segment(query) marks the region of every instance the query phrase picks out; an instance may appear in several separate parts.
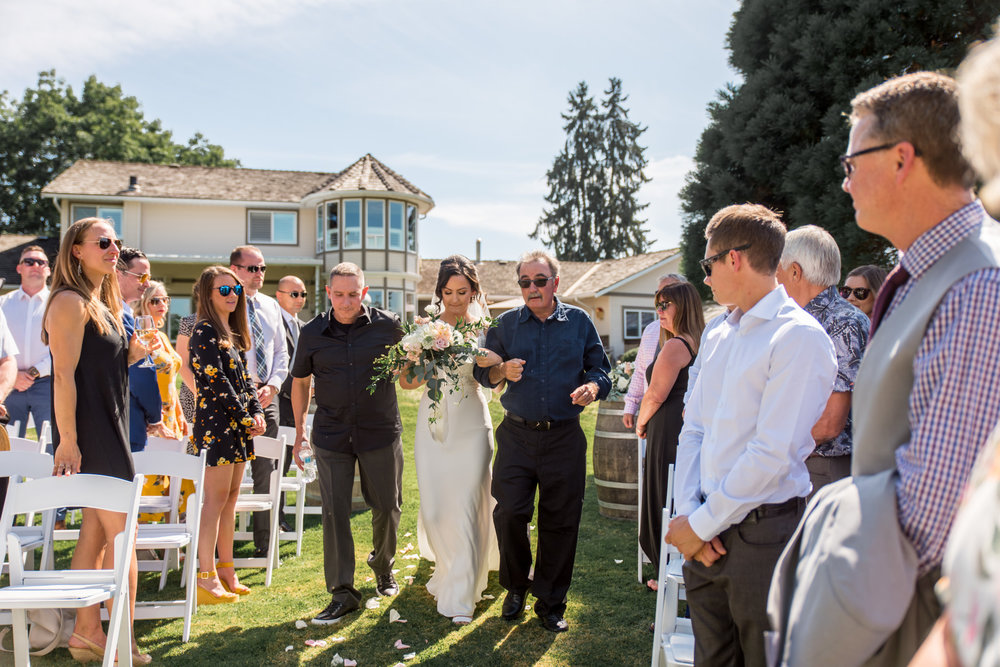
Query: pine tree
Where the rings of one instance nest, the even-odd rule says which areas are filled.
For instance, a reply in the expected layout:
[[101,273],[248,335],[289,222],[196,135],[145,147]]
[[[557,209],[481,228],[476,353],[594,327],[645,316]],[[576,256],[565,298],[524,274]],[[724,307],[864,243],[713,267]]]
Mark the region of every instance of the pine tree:
[[562,115],[567,140],[547,173],[549,192],[545,198],[548,204],[530,237],[540,239],[562,259],[572,261],[592,261],[643,252],[650,244],[643,226],[645,221],[636,217],[647,205],[638,203],[636,196],[641,184],[648,181],[642,171],[647,162],[637,139],[646,129],[628,119],[628,111],[623,105],[627,98],[622,92],[620,80],[613,78],[602,102],[603,113],[599,110],[584,81],[568,96],[569,112]]
[[991,23],[1000,11],[1000,0],[971,3],[958,0],[904,0],[890,4],[861,0],[745,0],[735,16],[727,38],[731,66],[742,76],[742,84],[727,86],[709,106],[710,122],[696,146],[695,170],[688,175],[681,196],[685,224],[681,243],[685,273],[694,278],[702,273],[697,263],[705,254],[704,228],[715,211],[730,204],[751,201],[782,211],[789,229],[813,223],[830,230],[840,246],[844,271],[866,263],[890,264],[894,254],[888,242],[856,227],[850,197],[840,189],[844,175],[836,157],[846,149],[849,127],[846,117],[853,96],[890,77],[918,70],[948,70],[957,66],[972,41],[989,37]]

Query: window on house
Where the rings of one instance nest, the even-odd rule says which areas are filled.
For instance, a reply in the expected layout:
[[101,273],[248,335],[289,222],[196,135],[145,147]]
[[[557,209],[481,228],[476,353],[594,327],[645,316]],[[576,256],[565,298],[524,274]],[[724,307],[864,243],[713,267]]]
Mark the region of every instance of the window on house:
[[384,297],[384,290],[377,288],[369,288],[368,292],[367,294],[371,301],[371,307],[383,309],[385,308]]
[[624,309],[624,339],[636,339],[640,338],[646,326],[657,318],[656,311],[651,309]]
[[293,245],[297,244],[297,211],[272,211],[250,210],[248,214],[248,230],[247,239],[250,244],[282,244]]
[[112,220],[115,233],[120,238],[122,235],[123,208],[119,206],[102,206],[74,205],[72,208],[72,223],[82,219],[92,217],[104,218]]
[[380,200],[367,200],[366,221],[366,249],[385,249],[385,210],[384,201]]
[[389,250],[405,250],[404,206],[402,202],[389,202]]
[[390,311],[394,312],[401,317],[405,317],[404,304],[404,292],[401,290],[388,290],[387,293],[388,299],[386,308]]
[[323,204],[317,206],[316,213],[316,253],[319,254],[324,251],[324,225]]
[[339,216],[339,202],[331,202],[326,205],[326,246],[328,250],[337,250],[339,246],[340,221]]
[[344,219],[343,220],[344,230],[343,249],[360,249],[362,245],[361,216],[361,200],[348,200],[343,202],[344,212]]
[[415,206],[407,206],[407,231],[408,245],[407,247],[410,252],[416,252],[417,246],[417,240],[416,236],[417,226],[417,210]]

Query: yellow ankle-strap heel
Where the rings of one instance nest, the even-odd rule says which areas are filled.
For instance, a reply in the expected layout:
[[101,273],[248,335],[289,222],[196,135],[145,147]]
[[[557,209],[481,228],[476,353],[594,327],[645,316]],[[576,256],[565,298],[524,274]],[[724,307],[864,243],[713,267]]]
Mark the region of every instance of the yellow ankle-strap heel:
[[[228,592],[240,595],[248,595],[252,592],[250,588],[242,584],[238,583],[232,588],[224,581],[220,577],[220,581],[224,589]],[[234,568],[234,562],[217,562],[216,564],[217,568]]]
[[[218,595],[199,585],[197,587],[197,604],[202,605],[228,603],[238,602],[239,596],[236,594],[228,591]],[[217,571],[213,570],[209,572],[198,572],[198,579],[208,580],[217,575]]]

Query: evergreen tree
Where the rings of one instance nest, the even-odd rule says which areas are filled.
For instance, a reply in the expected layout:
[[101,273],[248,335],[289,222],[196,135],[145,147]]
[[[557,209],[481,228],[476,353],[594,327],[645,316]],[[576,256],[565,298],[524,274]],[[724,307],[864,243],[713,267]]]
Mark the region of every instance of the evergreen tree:
[[569,112],[562,115],[566,134],[564,146],[547,172],[549,191],[545,198],[550,207],[545,209],[530,237],[552,248],[559,258],[571,261],[592,261],[643,252],[650,243],[643,227],[644,221],[635,217],[647,206],[636,201],[637,191],[647,179],[642,171],[647,162],[637,139],[646,129],[628,119],[628,111],[623,105],[627,98],[622,92],[620,80],[613,78],[602,102],[605,113],[599,110],[584,81],[568,96]]
[[697,262],[705,252],[704,228],[715,211],[729,204],[747,202],[760,203],[782,212],[789,229],[813,223],[830,230],[841,248],[844,272],[864,263],[891,264],[895,255],[889,243],[856,227],[850,197],[841,190],[844,175],[836,157],[847,149],[849,126],[846,118],[853,96],[890,77],[918,70],[948,70],[957,66],[972,42],[989,36],[991,23],[1000,11],[1000,0],[971,3],[954,0],[904,0],[892,4],[861,0],[744,0],[734,19],[727,37],[731,66],[742,76],[742,84],[727,86],[709,106],[710,121],[697,146],[694,171],[688,175],[681,196],[685,224],[681,243],[685,273],[692,278],[702,274]]
[[171,131],[163,129],[159,120],[146,121],[136,97],[124,95],[120,86],[107,86],[92,76],[88,78],[79,97],[53,71],[40,72],[37,89],[27,89],[19,102],[5,91],[0,94],[0,229],[6,232],[56,234],[59,226],[59,213],[52,202],[41,198],[41,189],[75,161],[83,158],[167,164],[172,163],[212,166],[239,166],[239,161],[226,158],[222,147],[210,143],[198,132],[185,144],[174,143]]

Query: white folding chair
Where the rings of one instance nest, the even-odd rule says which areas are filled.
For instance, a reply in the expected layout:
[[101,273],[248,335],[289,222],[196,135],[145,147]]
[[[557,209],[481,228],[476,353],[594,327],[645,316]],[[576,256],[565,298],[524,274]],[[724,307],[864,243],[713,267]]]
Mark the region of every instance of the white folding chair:
[[[142,495],[140,503],[140,514],[159,514],[168,515],[174,503],[172,496],[154,495]],[[187,441],[183,440],[149,436],[144,451],[157,452],[185,453]]]
[[[304,532],[305,496],[307,484],[302,476],[302,472],[292,461],[291,469],[295,471],[293,477],[282,476],[281,482],[283,495],[294,491],[296,495],[295,510],[295,523],[294,530],[289,532],[281,531],[279,535],[279,540],[294,540],[296,544],[296,557],[301,556],[301,549]],[[278,426],[278,439],[284,439],[286,443],[295,443],[295,428],[288,426]],[[286,509],[287,507],[287,494],[286,496]]]
[[656,607],[654,621],[654,636],[651,667],[658,667],[662,664],[668,667],[688,667],[694,665],[694,640],[690,619],[679,617],[679,602],[685,599],[685,593],[682,566],[684,559],[674,546],[663,543],[673,512],[674,465],[668,466],[667,493],[667,501],[662,511],[661,546]]
[[[25,526],[9,526],[12,533],[18,535],[21,549],[21,561],[25,569],[34,569],[34,553],[38,548],[43,549],[39,567],[52,568],[53,553],[51,540],[47,539],[54,521],[54,512],[43,513],[41,526],[33,526],[33,511],[25,514]],[[26,479],[50,477],[53,469],[53,459],[51,455],[36,451],[12,451],[0,452],[0,476],[10,476],[10,484]],[[0,559],[0,574],[9,568],[4,561]],[[12,514],[11,521],[15,518]]]
[[[207,450],[203,450],[197,457],[178,452],[149,450],[148,446],[145,451],[133,453],[133,459],[136,472],[145,475],[170,475],[171,505],[168,523],[156,524],[139,524],[136,545],[137,549],[161,549],[165,552],[161,564],[161,575],[159,590],[164,590],[169,563],[168,553],[180,554],[181,549],[186,550],[181,584],[186,590],[185,599],[173,601],[136,601],[136,619],[166,618],[184,618],[182,641],[187,642],[190,635],[191,620],[196,606],[195,566],[204,486],[204,475]],[[192,480],[195,491],[189,496],[185,520],[179,521],[180,482],[185,479]],[[142,561],[156,565],[157,561]]]
[[[270,477],[269,493],[265,494],[244,493],[242,486],[235,507],[237,513],[263,511],[270,511],[270,525],[268,551],[267,557],[239,558],[234,559],[235,567],[266,567],[265,586],[270,586],[273,569],[279,565],[278,550],[278,511],[282,491],[281,482],[281,472],[285,456],[285,438],[272,438],[264,436],[256,436],[253,440],[255,456],[274,459],[277,464]],[[253,534],[244,530],[235,532],[234,539],[245,540],[253,540]]]
[[6,425],[6,429],[9,437],[15,437],[19,435],[20,427],[20,420],[11,422]]
[[41,427],[37,433],[37,438],[40,443],[43,443],[43,447],[47,447],[47,445],[51,443],[51,422],[47,420],[42,423]]
[[45,453],[45,442],[41,440],[37,441],[26,438],[22,438],[14,436],[10,436],[10,451],[19,452]]
[[128,600],[128,573],[134,550],[139,500],[143,477],[139,475],[131,482],[105,476],[79,474],[66,477],[51,477],[11,483],[0,525],[0,556],[6,551],[17,552],[21,547],[18,535],[10,531],[10,525],[15,514],[31,511],[47,511],[66,506],[82,506],[126,514],[125,530],[115,537],[115,568],[110,570],[50,570],[24,571],[17,558],[11,561],[10,585],[0,590],[0,609],[11,609],[14,643],[14,660],[17,667],[30,665],[28,638],[27,613],[29,609],[54,608],[81,608],[109,601],[113,607],[107,633],[107,649],[103,661],[104,667],[115,665],[116,651],[122,658],[118,663],[132,666],[131,623]]

